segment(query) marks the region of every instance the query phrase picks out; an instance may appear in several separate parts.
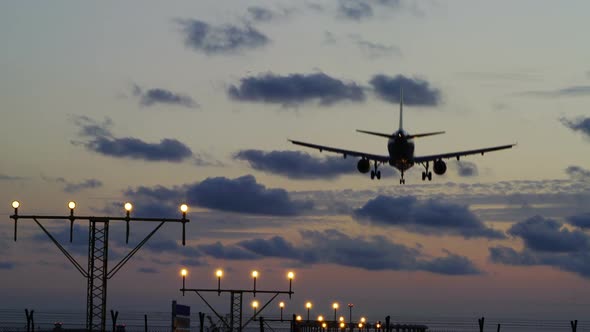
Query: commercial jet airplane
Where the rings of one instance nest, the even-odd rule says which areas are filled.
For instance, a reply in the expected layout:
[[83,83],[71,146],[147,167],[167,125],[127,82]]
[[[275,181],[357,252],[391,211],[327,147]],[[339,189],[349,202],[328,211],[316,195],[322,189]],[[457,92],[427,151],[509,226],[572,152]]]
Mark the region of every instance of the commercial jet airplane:
[[[422,174],[422,180],[432,180],[432,172],[429,171],[429,163],[433,161],[433,170],[438,175],[445,174],[447,167],[443,159],[455,158],[458,160],[463,156],[478,154],[483,154],[489,152],[512,148],[515,144],[504,145],[485,148],[440,154],[423,156],[414,156],[414,138],[443,134],[445,131],[416,134],[410,134],[403,129],[403,90],[400,89],[400,104],[399,129],[392,134],[388,134],[362,130],[357,130],[358,132],[382,137],[388,138],[388,155],[378,155],[367,153],[336,148],[293,140],[288,140],[294,144],[306,147],[317,149],[321,152],[326,151],[341,154],[346,158],[348,155],[362,158],[358,161],[357,168],[360,173],[366,173],[370,172],[371,179],[381,179],[381,173],[378,169],[379,165],[384,164],[388,164],[398,169],[401,173],[400,184],[405,184],[404,173],[406,171],[416,164],[420,164],[426,169]],[[370,163],[373,162],[373,169],[372,171]]]

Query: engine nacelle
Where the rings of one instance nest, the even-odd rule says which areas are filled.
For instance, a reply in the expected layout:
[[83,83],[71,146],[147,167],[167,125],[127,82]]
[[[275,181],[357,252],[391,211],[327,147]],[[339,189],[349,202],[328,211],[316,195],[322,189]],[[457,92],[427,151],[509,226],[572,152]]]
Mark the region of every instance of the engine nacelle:
[[446,172],[447,168],[446,163],[442,160],[440,159],[435,161],[433,166],[434,172],[438,175],[442,175]]
[[358,171],[362,173],[366,173],[369,172],[370,168],[370,161],[367,159],[362,158],[364,159],[359,160],[357,166]]

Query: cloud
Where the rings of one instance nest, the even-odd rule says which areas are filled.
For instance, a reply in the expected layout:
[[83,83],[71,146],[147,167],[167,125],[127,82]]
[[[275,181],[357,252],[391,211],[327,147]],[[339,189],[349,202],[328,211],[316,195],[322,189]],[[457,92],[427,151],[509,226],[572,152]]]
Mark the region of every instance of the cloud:
[[178,20],[179,23],[185,36],[185,45],[208,55],[223,54],[233,54],[244,50],[262,47],[270,42],[268,37],[248,24],[242,27],[229,24],[217,26],[213,26],[203,21],[190,19],[185,20]]
[[431,87],[429,82],[418,78],[408,78],[402,75],[398,75],[394,77],[387,76],[382,74],[377,74],[369,81],[378,97],[386,101],[393,103],[399,103],[400,99],[400,87],[404,88],[403,89],[404,104],[410,105],[427,106],[436,106],[440,104],[441,100],[440,91],[433,87]]
[[257,183],[255,177],[251,175],[247,175],[234,179],[230,179],[223,177],[209,178],[199,183],[188,186],[186,193],[189,204],[193,204],[211,209],[241,213],[286,216],[298,215],[307,210],[311,209],[313,205],[310,201],[293,201],[286,190],[275,188],[267,188],[263,185]]
[[476,164],[472,162],[466,161],[455,161],[455,165],[457,166],[457,171],[459,176],[464,177],[468,177],[477,176],[478,174],[478,169]]
[[572,86],[564,88],[555,90],[533,91],[527,91],[517,94],[521,96],[540,97],[548,98],[569,97],[586,96],[590,96],[590,86]]
[[373,16],[373,10],[370,4],[363,0],[339,0],[339,4],[338,11],[342,17],[359,21]]
[[585,135],[588,138],[590,138],[590,117],[585,117],[587,118],[579,118],[574,120],[570,120],[565,118],[561,118],[560,120],[562,124],[571,129],[574,131],[578,131]]
[[260,258],[258,255],[238,246],[227,246],[218,241],[217,243],[206,245],[201,245],[197,247],[204,253],[208,255],[218,259],[241,260],[251,260]]
[[590,182],[590,170],[588,170],[578,166],[568,166],[565,171],[572,180],[575,180],[581,182]]
[[14,181],[23,180],[26,178],[17,176],[12,176],[0,173],[0,181]]
[[582,229],[590,229],[590,213],[586,213],[584,214],[583,214],[572,216],[566,218],[569,224],[578,227]]
[[445,234],[450,235],[459,235],[467,238],[482,237],[492,239],[501,239],[506,237],[503,233],[488,227],[472,212],[465,206],[448,203],[433,199],[421,201],[412,196],[396,197],[380,195],[370,200],[361,208],[354,210],[353,215],[358,221],[373,224],[397,227],[402,227],[408,231],[422,234],[437,235]]
[[[142,186],[135,189],[129,189],[125,191],[125,195],[137,203],[143,214],[158,213],[170,211],[176,213],[179,202],[185,201],[189,204],[215,210],[250,214],[284,216],[292,216],[301,214],[313,207],[312,201],[300,200],[293,200],[287,190],[276,188],[267,188],[263,185],[256,182],[255,176],[247,175],[233,179],[229,179],[224,177],[208,178],[200,182],[170,188],[159,186],[151,188]],[[153,211],[151,206],[158,205],[157,211]]]
[[181,162],[191,158],[193,154],[190,148],[176,139],[163,139],[158,143],[151,143],[145,142],[137,138],[130,137],[118,138],[113,136],[110,130],[113,122],[109,119],[105,120],[102,124],[84,116],[79,116],[74,119],[74,123],[79,127],[79,136],[87,140],[82,142],[73,141],[72,144],[77,145],[83,145],[87,150],[111,157],[132,159],[148,161],[158,161]]
[[248,13],[251,19],[258,22],[267,22],[271,21],[275,18],[277,17],[277,13],[269,9],[257,6],[251,6],[247,8]]
[[232,158],[247,161],[253,169],[294,179],[334,179],[342,175],[357,173],[356,166],[349,159],[345,159],[341,157],[330,156],[325,158],[316,158],[307,153],[296,151],[273,151],[267,152],[259,150],[240,150]]
[[10,270],[15,268],[16,266],[16,264],[12,262],[6,261],[0,261],[0,270]]
[[365,100],[365,94],[362,87],[353,82],[347,83],[341,80],[333,78],[323,73],[305,74],[291,74],[286,76],[282,76],[270,73],[262,75],[242,78],[238,86],[231,85],[228,89],[228,94],[232,99],[240,101],[269,103],[280,104],[284,106],[294,106],[311,101],[318,101],[320,105],[326,106],[343,101],[361,102]]
[[139,98],[139,102],[141,106],[147,107],[152,106],[158,104],[175,105],[190,108],[196,108],[200,106],[189,96],[184,95],[180,94],[164,89],[159,88],[149,89],[144,91],[142,88],[137,85],[134,85],[133,90],[133,94]]
[[564,227],[562,223],[549,219],[537,216],[515,224],[509,231],[510,234],[522,238],[525,246],[521,251],[502,246],[489,248],[489,259],[495,263],[520,266],[544,265],[575,273],[586,278],[590,278],[590,267],[588,263],[590,259],[590,236],[577,229],[571,231]]
[[392,45],[386,45],[378,43],[365,40],[359,35],[354,34],[349,36],[350,38],[362,52],[366,57],[373,59],[384,57],[395,56],[401,56],[401,50],[398,46]]
[[41,175],[41,177],[44,181],[49,182],[59,183],[64,185],[63,192],[70,193],[75,193],[84,190],[88,189],[92,189],[102,187],[103,184],[102,181],[95,179],[87,179],[80,182],[71,182],[66,180],[65,178],[61,177],[54,178]]
[[216,252],[226,253],[232,250],[238,253],[237,257],[233,258],[229,255],[218,256],[218,258],[234,259],[244,259],[245,251],[251,254],[252,259],[273,258],[281,258],[290,259],[303,264],[334,264],[368,270],[382,270],[427,271],[438,274],[451,275],[465,275],[480,274],[481,272],[468,258],[447,252],[446,256],[430,259],[418,249],[395,243],[383,236],[357,237],[352,237],[337,230],[332,229],[323,231],[300,231],[302,242],[298,245],[292,243],[280,236],[275,236],[269,239],[257,239],[242,241],[228,247],[218,242]]
[[547,219],[540,216],[536,216],[515,224],[508,230],[508,234],[522,238],[527,248],[535,251],[558,252],[573,252],[590,249],[590,236],[581,231],[577,230],[571,231],[563,227],[563,223],[557,221],[552,219]]
[[137,269],[138,272],[148,274],[156,274],[160,271],[156,270],[158,269],[146,267],[142,267]]

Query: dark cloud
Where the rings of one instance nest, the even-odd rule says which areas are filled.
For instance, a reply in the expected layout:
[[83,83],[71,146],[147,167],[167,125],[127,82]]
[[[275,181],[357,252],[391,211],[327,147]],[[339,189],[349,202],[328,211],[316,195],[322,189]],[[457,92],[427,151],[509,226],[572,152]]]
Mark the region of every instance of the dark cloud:
[[492,262],[510,265],[521,265],[525,266],[536,265],[544,265],[575,273],[586,278],[590,278],[590,267],[588,263],[590,259],[590,236],[577,229],[571,231],[564,227],[562,223],[553,220],[540,217],[534,217],[515,224],[508,232],[523,239],[525,247],[521,252],[508,247],[489,247],[490,254],[489,258]]
[[15,268],[16,266],[16,264],[12,262],[6,261],[0,261],[0,270],[10,270]]
[[590,170],[588,170],[578,166],[568,166],[565,171],[568,175],[571,178],[576,181],[583,182],[590,182]]
[[369,18],[373,16],[373,10],[371,5],[367,1],[361,0],[339,0],[339,5],[338,9],[339,13],[342,17],[359,21],[363,19]]
[[455,161],[455,165],[457,166],[457,171],[459,176],[464,177],[468,177],[477,176],[478,174],[478,169],[476,164],[472,162],[466,161]]
[[130,137],[118,138],[113,136],[110,130],[113,122],[108,119],[101,124],[85,116],[76,117],[74,121],[79,128],[79,136],[86,140],[82,142],[73,141],[72,144],[77,145],[83,145],[86,149],[106,156],[150,161],[158,161],[181,162],[187,160],[193,156],[191,149],[179,141],[174,139],[163,139],[158,143],[148,143],[136,138]]
[[547,219],[540,216],[536,216],[515,224],[508,230],[509,235],[518,236],[524,240],[526,247],[536,251],[559,252],[573,252],[586,249],[590,249],[590,236],[581,231],[577,230],[571,231],[564,227],[562,223],[552,219]]
[[400,86],[403,90],[404,104],[410,105],[429,106],[435,106],[440,104],[441,100],[440,91],[433,87],[431,87],[429,82],[418,78],[408,78],[402,75],[398,75],[394,77],[387,76],[382,74],[374,75],[370,82],[377,96],[386,101],[393,103],[399,103],[400,99]]
[[139,102],[141,106],[149,107],[158,104],[174,105],[183,106],[189,108],[197,108],[199,105],[189,96],[184,95],[180,94],[164,89],[159,88],[149,89],[144,91],[141,87],[135,85],[133,89],[133,94],[139,98]]
[[298,151],[273,151],[267,152],[259,150],[241,150],[234,155],[234,159],[244,160],[248,162],[253,169],[261,171],[284,176],[294,179],[334,179],[341,175],[357,173],[355,164],[349,159],[345,159],[341,157],[330,156],[325,158],[316,158],[307,153]]
[[137,272],[148,274],[156,274],[160,271],[156,270],[158,269],[146,267],[145,267],[138,268]]
[[186,260],[181,260],[180,263],[181,264],[184,266],[196,267],[201,266],[207,266],[208,264],[204,261],[196,259],[184,259]]
[[242,27],[228,24],[228,25],[213,26],[203,21],[190,19],[186,20],[179,20],[182,30],[185,35],[185,44],[195,50],[203,52],[209,55],[229,53],[236,53],[243,50],[258,48],[264,46],[270,42],[268,37],[251,26],[246,24]]
[[337,102],[346,101],[360,102],[365,100],[365,94],[362,87],[353,82],[347,83],[341,80],[333,78],[323,73],[305,74],[292,74],[285,76],[281,76],[269,73],[263,75],[247,77],[240,80],[239,86],[231,85],[228,89],[228,95],[235,100],[251,102],[259,102],[279,104],[286,106],[296,106],[303,103],[313,101],[318,101],[320,105],[326,106],[331,105]]
[[274,17],[275,19],[276,13],[268,9],[262,7],[256,6],[252,6],[247,8],[248,13],[252,20],[260,22],[267,22],[272,21]]
[[90,189],[102,187],[103,183],[99,180],[95,179],[88,179],[81,182],[76,183],[70,182],[65,182],[65,184],[64,191],[68,193],[75,193],[86,189]]
[[26,178],[17,176],[12,176],[0,173],[0,181],[12,181],[23,180]]
[[398,46],[392,45],[386,45],[365,40],[357,39],[356,44],[366,56],[373,59],[378,58],[392,56],[401,56],[401,50]]
[[186,192],[188,203],[212,209],[242,213],[285,216],[294,215],[298,215],[307,210],[312,209],[312,203],[309,201],[294,201],[289,197],[289,193],[283,189],[270,189],[256,182],[255,176],[248,175],[234,179],[230,179],[223,177],[209,178],[201,182],[187,187]]
[[337,230],[331,230],[322,231],[301,231],[302,244],[296,245],[279,236],[275,236],[269,239],[256,239],[243,241],[231,246],[226,246],[217,242],[215,253],[227,253],[234,250],[235,254],[215,256],[219,258],[234,259],[246,259],[245,252],[249,252],[253,260],[268,257],[274,257],[290,259],[305,264],[333,264],[370,270],[397,270],[414,271],[418,270],[447,275],[466,275],[482,273],[468,258],[446,252],[446,256],[432,259],[427,258],[418,248],[411,248],[404,245],[394,243],[382,236],[360,237],[352,237]]
[[241,260],[252,260],[262,258],[257,255],[241,247],[237,246],[227,246],[218,241],[217,243],[206,245],[201,245],[197,247],[205,254],[213,257],[218,259]]
[[583,214],[572,216],[566,218],[569,224],[573,225],[582,229],[590,229],[590,213],[586,213],[584,214]]
[[590,86],[572,86],[564,88],[555,90],[533,91],[527,91],[518,94],[522,96],[541,97],[550,98],[565,97],[590,96]]
[[585,117],[587,118],[579,118],[574,120],[570,120],[565,118],[561,118],[560,121],[566,126],[574,131],[578,131],[585,135],[588,138],[590,138],[590,117]]
[[[129,189],[125,191],[125,195],[138,205],[139,209],[144,213],[159,212],[172,212],[177,214],[179,202],[185,202],[191,205],[217,210],[250,214],[285,216],[299,215],[306,211],[311,209],[313,205],[310,201],[296,200],[291,199],[290,195],[286,190],[277,188],[267,188],[263,185],[256,182],[255,176],[248,175],[233,179],[229,179],[224,177],[208,178],[200,182],[169,188],[158,186],[151,188],[142,186],[135,189]],[[152,211],[150,206],[158,206],[157,211]]]
[[466,207],[437,200],[420,201],[413,196],[395,197],[381,195],[370,200],[362,207],[354,211],[353,215],[357,220],[374,224],[390,226],[398,226],[412,232],[435,235],[445,234],[462,236],[466,238],[481,237],[493,239],[501,239],[506,237],[503,233],[488,227]]

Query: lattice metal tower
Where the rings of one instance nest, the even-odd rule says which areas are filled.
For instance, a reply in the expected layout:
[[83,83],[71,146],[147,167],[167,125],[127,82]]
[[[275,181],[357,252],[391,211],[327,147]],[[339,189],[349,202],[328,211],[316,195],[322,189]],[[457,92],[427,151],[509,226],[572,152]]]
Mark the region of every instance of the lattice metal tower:
[[[185,224],[190,221],[186,216],[188,208],[185,204],[181,205],[182,219],[150,218],[141,218],[129,217],[133,206],[129,203],[125,203],[126,217],[104,217],[78,216],[74,215],[74,209],[76,205],[73,201],[69,203],[70,216],[18,215],[19,201],[14,201],[12,205],[14,209],[14,215],[9,217],[14,220],[14,241],[17,241],[17,224],[19,219],[31,219],[36,223],[82,275],[87,281],[87,305],[86,328],[91,332],[106,332],[107,294],[107,281],[112,278],[166,222],[182,222],[182,245],[185,246]],[[73,225],[76,220],[89,220],[88,256],[88,268],[84,269],[74,258],[47,230],[39,221],[43,219],[65,219],[70,220],[70,243],[73,238]],[[109,271],[108,266],[109,236],[109,221],[126,221],[126,243],[128,243],[129,235],[129,221],[159,222],[155,229],[146,236],[143,240]]]

